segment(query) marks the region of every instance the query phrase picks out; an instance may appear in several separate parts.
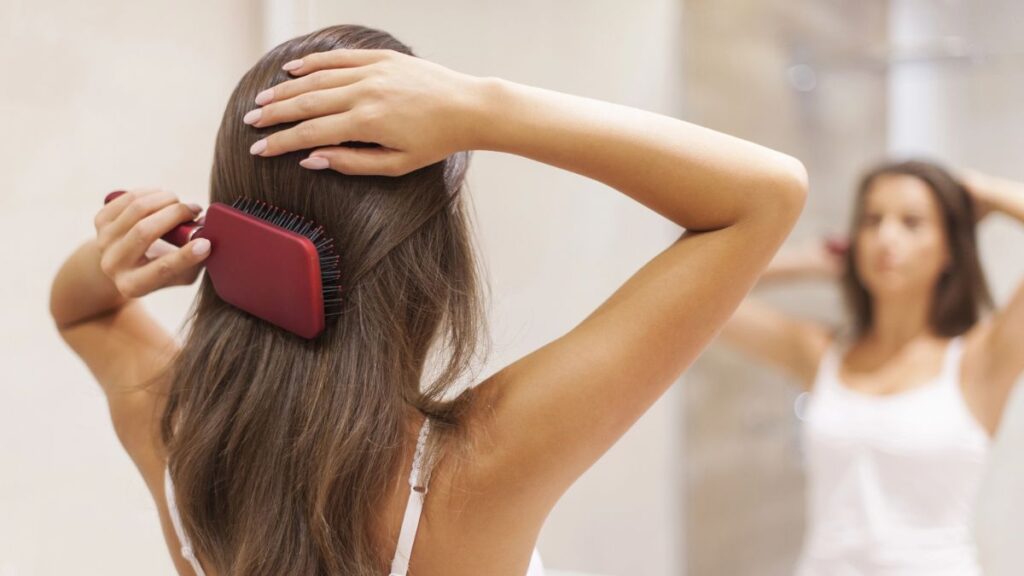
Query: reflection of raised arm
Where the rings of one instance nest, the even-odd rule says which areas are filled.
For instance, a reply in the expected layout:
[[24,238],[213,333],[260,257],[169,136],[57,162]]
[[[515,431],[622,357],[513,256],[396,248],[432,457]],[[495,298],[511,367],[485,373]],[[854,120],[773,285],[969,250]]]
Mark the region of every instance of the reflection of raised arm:
[[[991,320],[980,325],[975,329],[980,361],[977,381],[989,383],[985,410],[991,422],[997,422],[1014,383],[1024,370],[1024,282],[1021,282],[1007,304],[996,312]],[[979,220],[994,212],[1000,212],[1024,224],[1024,184],[993,177],[973,171],[962,174],[962,178],[975,202]]]
[[[752,298],[747,298],[721,331],[724,341],[752,357],[778,367],[798,379],[803,387],[809,388],[813,382],[819,361],[830,340],[830,331],[823,325],[791,316]],[[836,241],[818,241],[779,253],[761,277],[759,285],[776,284],[780,282],[817,279],[836,280],[841,273],[845,243]]]

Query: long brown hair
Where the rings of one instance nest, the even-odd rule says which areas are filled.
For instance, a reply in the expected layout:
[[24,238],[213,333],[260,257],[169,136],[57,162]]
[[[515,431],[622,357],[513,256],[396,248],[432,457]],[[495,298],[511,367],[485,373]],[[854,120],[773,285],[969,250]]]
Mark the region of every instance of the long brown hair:
[[[920,160],[912,160],[882,164],[868,171],[862,178],[858,187],[850,236],[853,240],[862,223],[867,194],[879,177],[887,175],[906,175],[914,177],[926,184],[936,200],[940,209],[951,262],[949,269],[943,273],[936,284],[930,319],[931,328],[939,335],[949,337],[961,335],[976,324],[983,312],[992,306],[992,300],[980,262],[977,247],[975,210],[970,196],[965,187],[944,168],[934,163]],[[857,274],[856,263],[857,241],[851,241],[846,257],[842,285],[847,306],[854,318],[856,334],[862,334],[871,327],[874,319],[871,295]]]
[[218,133],[210,186],[210,201],[229,203],[241,196],[261,200],[322,223],[338,247],[343,290],[342,314],[314,341],[303,340],[230,306],[217,297],[207,276],[203,278],[190,318],[186,339],[169,372],[171,392],[161,423],[183,522],[196,550],[219,575],[378,575],[386,573],[389,550],[376,537],[375,510],[401,470],[406,425],[418,412],[434,420],[433,455],[445,439],[458,439],[469,395],[457,393],[481,349],[487,347],[479,272],[463,195],[469,153],[460,153],[401,177],[349,176],[329,171],[309,171],[297,165],[308,151],[261,159],[248,153],[250,143],[287,125],[258,130],[240,122],[258,92],[289,78],[280,68],[287,60],[337,48],[385,48],[412,54],[411,49],[384,32],[358,26],[335,26],[287,41],[270,51],[244,75],[230,98]]

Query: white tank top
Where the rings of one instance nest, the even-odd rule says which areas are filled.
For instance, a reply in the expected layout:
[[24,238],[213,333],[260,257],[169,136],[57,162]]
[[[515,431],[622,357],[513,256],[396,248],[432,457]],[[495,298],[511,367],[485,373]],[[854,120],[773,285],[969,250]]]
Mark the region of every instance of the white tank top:
[[939,376],[925,385],[885,397],[859,392],[842,384],[838,372],[845,347],[834,343],[823,357],[809,400],[802,433],[808,469],[808,524],[798,576],[976,576],[981,574],[972,532],[973,515],[990,439],[967,407],[960,386],[960,370],[963,346],[961,337],[950,340]]
[[[406,576],[414,542],[422,512],[424,502],[428,489],[430,470],[424,467],[424,458],[426,445],[430,430],[430,420],[426,418],[420,430],[409,480],[410,491],[406,509],[391,568],[391,576]],[[190,539],[184,531],[174,493],[174,487],[168,468],[165,468],[164,483],[165,493],[171,522],[181,545],[181,554],[189,562],[197,576],[206,575],[195,553]],[[544,576],[544,568],[538,552],[535,548],[532,553],[526,576]]]

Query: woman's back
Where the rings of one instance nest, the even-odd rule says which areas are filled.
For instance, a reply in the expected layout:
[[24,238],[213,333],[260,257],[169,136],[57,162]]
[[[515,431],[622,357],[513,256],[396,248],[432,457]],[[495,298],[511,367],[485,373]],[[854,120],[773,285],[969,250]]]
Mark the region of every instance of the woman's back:
[[[407,481],[399,490],[390,492],[382,508],[381,524],[387,530],[381,541],[391,543],[394,550],[391,571],[391,576],[406,576],[415,557],[416,574],[424,575],[437,574],[475,574],[480,564],[488,562],[477,548],[474,554],[459,553],[472,542],[467,536],[467,527],[458,524],[457,516],[470,502],[457,503],[451,498],[453,479],[446,476],[443,466],[431,470],[425,456],[425,448],[429,438],[429,419],[422,419],[409,463]],[[518,576],[544,576],[544,567],[535,547],[529,553],[529,562],[525,573],[516,567],[522,563],[520,548],[510,545],[517,539],[513,531],[502,525],[476,526],[473,533],[484,536],[501,545],[494,552],[500,552],[502,557],[493,559],[487,573],[499,576],[506,574]],[[180,546],[180,554],[190,565],[197,576],[215,576],[205,571],[182,524],[177,508],[173,484],[169,469],[165,469],[164,481],[165,501],[169,517]],[[449,495],[444,505],[427,507],[427,503],[439,498],[443,492]],[[478,493],[483,491],[459,484],[459,491],[467,494]],[[454,550],[436,540],[445,540],[456,545]],[[461,560],[472,558],[468,567],[460,566]],[[438,497],[426,498],[433,488],[438,493]],[[454,534],[455,538],[441,538],[439,534]],[[478,506],[485,503],[477,501]]]

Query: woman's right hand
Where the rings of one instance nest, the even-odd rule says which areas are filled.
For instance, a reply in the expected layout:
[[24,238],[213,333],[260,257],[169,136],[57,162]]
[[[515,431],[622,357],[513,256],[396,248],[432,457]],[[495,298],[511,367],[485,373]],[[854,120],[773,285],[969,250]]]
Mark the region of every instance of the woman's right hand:
[[126,192],[106,203],[95,216],[96,242],[100,252],[100,268],[124,298],[138,298],[161,288],[174,285],[188,285],[196,280],[200,272],[202,262],[209,256],[211,246],[209,240],[203,238],[191,240],[179,249],[159,239],[179,225],[194,220],[202,210],[198,205],[181,203],[174,193],[157,190],[135,190]]
[[[474,127],[480,123],[472,115],[478,110],[483,80],[416,57],[389,50],[341,49],[312,54],[286,64],[284,68],[297,77],[274,86],[256,95],[255,104],[262,106],[247,113],[242,122],[261,128],[287,122],[300,122],[295,126],[276,132],[252,145],[251,153],[266,157],[312,148],[312,153],[299,164],[310,169],[332,169],[345,174],[398,176],[437,162],[456,152],[474,148]],[[339,146],[345,142],[373,143],[379,146]]]

